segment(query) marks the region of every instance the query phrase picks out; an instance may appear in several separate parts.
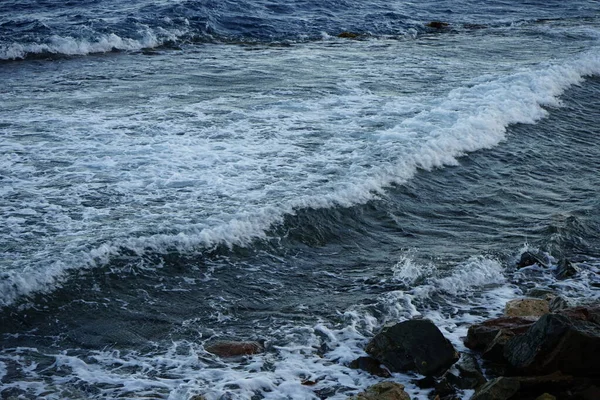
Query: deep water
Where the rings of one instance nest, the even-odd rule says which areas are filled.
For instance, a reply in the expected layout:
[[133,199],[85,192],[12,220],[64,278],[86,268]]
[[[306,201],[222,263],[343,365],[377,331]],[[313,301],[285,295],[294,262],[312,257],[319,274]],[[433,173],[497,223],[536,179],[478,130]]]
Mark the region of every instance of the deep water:
[[[344,399],[378,380],[347,366],[382,324],[418,316],[432,319],[460,351],[468,324],[500,314],[506,301],[537,287],[549,287],[580,303],[600,297],[600,174],[600,5],[595,1],[333,2],[102,1],[8,1],[0,3],[0,397],[33,399],[187,399],[201,393],[212,399]],[[203,350],[214,339],[265,340],[267,353],[242,359],[221,359]],[[551,268],[515,269],[517,259],[525,249],[543,254]],[[565,258],[577,263],[581,271],[574,279],[556,280],[551,269]],[[394,374],[414,399],[426,399],[428,393],[411,382],[417,375]],[[449,23],[443,30],[426,26],[435,19]],[[356,33],[355,40],[337,37],[342,32]],[[301,385],[304,378],[318,382],[313,386]]]

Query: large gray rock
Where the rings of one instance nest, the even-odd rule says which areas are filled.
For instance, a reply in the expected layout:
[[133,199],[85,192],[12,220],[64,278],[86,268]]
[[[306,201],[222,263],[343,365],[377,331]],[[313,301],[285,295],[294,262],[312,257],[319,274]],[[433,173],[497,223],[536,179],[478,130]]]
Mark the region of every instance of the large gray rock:
[[452,345],[443,335],[437,327],[430,320],[422,319],[417,319],[402,322],[392,326],[386,327],[369,342],[366,348],[367,353],[379,360],[392,372],[416,371],[423,375],[440,375],[459,359],[458,353]]
[[557,314],[545,314],[523,334],[509,339],[504,348],[504,356],[516,373],[528,375],[549,373],[559,371],[576,376],[590,376],[600,377],[600,324],[600,306],[593,307],[581,307],[565,310]]

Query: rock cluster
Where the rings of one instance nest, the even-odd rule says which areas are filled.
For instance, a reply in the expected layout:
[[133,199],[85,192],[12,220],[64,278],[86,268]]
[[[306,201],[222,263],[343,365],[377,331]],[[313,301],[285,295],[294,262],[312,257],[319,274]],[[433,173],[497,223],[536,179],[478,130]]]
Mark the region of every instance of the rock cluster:
[[472,398],[474,400],[495,400],[552,398],[589,400],[600,399],[600,322],[600,304],[569,308],[546,313],[536,319],[525,317],[507,317],[490,320],[471,326],[464,344],[480,354],[489,372],[495,372],[501,375],[478,389]]
[[[571,301],[548,289],[537,289],[528,291],[529,297],[510,301],[506,304],[504,316],[487,320],[471,326],[464,341],[466,347],[472,351],[460,355],[432,322],[424,319],[407,321],[386,327],[369,342],[366,349],[370,356],[369,361],[358,359],[352,366],[366,370],[373,374],[386,377],[386,370],[393,372],[413,371],[426,376],[413,382],[421,388],[432,388],[430,398],[437,400],[454,400],[466,398],[459,390],[474,389],[473,400],[600,400],[600,303],[576,307]],[[550,269],[549,264],[540,254],[525,252],[517,263],[517,269],[532,266]],[[569,279],[579,274],[579,268],[567,260],[561,260],[552,271],[557,279]],[[376,397],[356,397],[353,399],[389,399]],[[479,366],[480,359],[486,372]]]

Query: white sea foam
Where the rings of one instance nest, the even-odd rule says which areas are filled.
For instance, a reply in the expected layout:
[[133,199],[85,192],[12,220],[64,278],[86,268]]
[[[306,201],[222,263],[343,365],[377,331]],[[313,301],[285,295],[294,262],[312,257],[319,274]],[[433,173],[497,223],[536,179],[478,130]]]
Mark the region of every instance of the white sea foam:
[[[15,155],[0,161],[6,174],[5,199],[18,198],[3,204],[3,242],[20,242],[3,262],[0,303],[5,306],[34,291],[52,290],[70,269],[89,268],[105,264],[124,247],[134,252],[196,251],[222,244],[245,246],[254,240],[267,238],[268,229],[299,209],[358,205],[379,197],[389,185],[405,183],[419,169],[432,169],[455,164],[464,153],[495,146],[504,139],[508,124],[533,123],[548,114],[542,106],[559,106],[558,96],[570,86],[600,72],[600,56],[593,50],[567,61],[469,77],[472,83],[465,86],[461,68],[445,94],[417,94],[407,97],[376,93],[362,87],[377,71],[390,80],[397,71],[390,59],[385,70],[354,69],[349,79],[335,63],[318,74],[311,69],[310,60],[319,56],[318,49],[295,48],[286,53],[266,51],[243,59],[236,48],[230,47],[218,50],[215,70],[262,71],[301,67],[293,98],[277,87],[254,88],[244,97],[225,91],[215,97],[195,75],[197,66],[175,65],[186,81],[101,81],[102,87],[84,87],[68,94],[73,104],[56,107],[51,93],[32,106],[12,110],[2,121],[22,128],[8,131],[2,145],[5,153]],[[326,76],[335,93],[314,89],[306,99],[299,89],[307,79],[317,81]],[[29,141],[20,134],[42,128],[48,129]],[[98,109],[94,107],[112,95],[115,102]],[[39,163],[60,163],[40,170]],[[416,67],[412,73],[416,76],[427,71]],[[140,70],[139,76],[157,72]],[[346,63],[342,53],[339,63]]]
[[0,381],[2,380],[7,373],[6,363],[0,361]]
[[141,35],[141,38],[136,39],[119,36],[113,33],[99,36],[93,40],[64,36],[53,35],[45,43],[10,43],[0,44],[0,60],[14,60],[26,58],[28,55],[39,54],[84,55],[109,52],[114,50],[127,51],[132,51],[157,47],[168,41],[175,40],[183,34],[181,31],[175,31],[169,32],[162,30],[155,32],[147,28]]

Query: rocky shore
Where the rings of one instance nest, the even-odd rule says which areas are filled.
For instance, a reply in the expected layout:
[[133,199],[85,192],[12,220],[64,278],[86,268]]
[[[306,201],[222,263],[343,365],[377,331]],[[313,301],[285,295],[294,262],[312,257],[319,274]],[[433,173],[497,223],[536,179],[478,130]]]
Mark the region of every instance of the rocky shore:
[[[511,300],[506,304],[503,316],[472,325],[463,343],[470,350],[459,354],[433,323],[427,320],[409,320],[385,328],[368,343],[365,350],[373,359],[361,361],[357,366],[382,377],[373,366],[394,372],[416,372],[426,377],[415,382],[419,387],[432,389],[429,397],[433,400],[600,400],[600,304],[574,305],[555,291],[538,289],[530,291],[530,297]],[[372,387],[352,398],[352,400],[405,400],[410,398],[401,385],[390,381]],[[516,267],[521,268],[536,264],[549,270],[559,279],[576,279],[579,267],[564,259],[552,271],[539,255],[525,252]]]
[[[349,364],[350,368],[363,370],[383,380],[347,400],[411,400],[402,383],[394,382],[393,373],[399,372],[422,376],[412,382],[421,389],[428,389],[430,400],[600,400],[600,303],[574,304],[558,292],[548,288],[534,288],[527,293],[527,297],[511,300],[505,306],[504,315],[472,325],[463,339],[466,350],[459,353],[431,320],[420,318],[385,326],[365,346],[367,357],[360,357]],[[577,279],[578,267],[565,259],[554,268],[550,268],[539,255],[525,252],[515,267],[522,268],[536,264],[561,279]],[[262,342],[217,342],[206,347],[207,351],[222,357],[250,355],[265,351]],[[198,395],[189,400],[205,400],[204,396]],[[317,382],[305,381],[302,385],[313,385]]]

